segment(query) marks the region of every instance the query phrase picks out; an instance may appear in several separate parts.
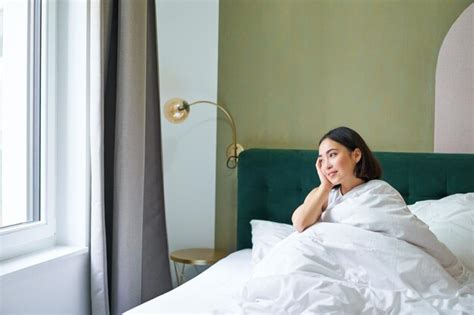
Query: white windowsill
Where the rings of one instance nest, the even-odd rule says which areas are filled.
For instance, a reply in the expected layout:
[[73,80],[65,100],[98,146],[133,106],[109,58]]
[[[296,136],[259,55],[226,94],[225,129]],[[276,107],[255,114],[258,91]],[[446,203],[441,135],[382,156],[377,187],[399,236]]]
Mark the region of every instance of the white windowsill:
[[7,275],[11,273],[32,267],[55,260],[57,260],[78,255],[87,254],[89,251],[88,247],[72,246],[55,246],[53,247],[35,252],[6,260],[0,262],[0,277]]

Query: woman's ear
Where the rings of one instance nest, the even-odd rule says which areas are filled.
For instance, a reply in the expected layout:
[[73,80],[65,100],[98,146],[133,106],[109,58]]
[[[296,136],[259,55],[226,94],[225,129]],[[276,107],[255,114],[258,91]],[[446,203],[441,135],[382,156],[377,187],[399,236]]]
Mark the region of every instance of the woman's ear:
[[353,158],[356,164],[360,161],[362,157],[362,153],[360,149],[359,148],[355,148],[353,152],[352,153]]

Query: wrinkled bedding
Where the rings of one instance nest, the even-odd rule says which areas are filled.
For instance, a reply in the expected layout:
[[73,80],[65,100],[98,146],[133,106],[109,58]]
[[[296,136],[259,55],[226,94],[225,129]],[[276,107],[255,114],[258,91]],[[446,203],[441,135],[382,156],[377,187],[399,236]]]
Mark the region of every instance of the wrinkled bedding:
[[294,233],[275,247],[255,268],[251,278],[243,290],[241,306],[245,312],[265,312],[275,314],[299,314],[305,312],[327,314],[425,314],[452,313],[456,311],[474,314],[474,279],[467,271],[459,283],[431,256],[416,246],[388,236],[348,225],[333,223],[319,223],[301,233]]
[[352,190],[337,204],[325,211],[322,220],[301,233],[295,232],[275,246],[254,268],[252,275],[242,291],[239,312],[250,313],[294,314],[308,313],[317,314],[474,314],[474,277],[445,246],[429,230],[427,226],[409,211],[399,193],[384,181],[371,181]]

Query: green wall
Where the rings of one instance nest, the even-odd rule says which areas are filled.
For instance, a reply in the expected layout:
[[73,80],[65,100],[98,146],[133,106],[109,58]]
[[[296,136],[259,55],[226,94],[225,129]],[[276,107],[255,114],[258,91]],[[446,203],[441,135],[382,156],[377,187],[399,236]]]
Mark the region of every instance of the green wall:
[[[219,23],[218,101],[229,109],[235,119],[239,141],[244,147],[315,148],[320,136],[331,128],[344,125],[354,128],[364,137],[372,149],[378,151],[421,151],[428,152],[433,150],[435,79],[437,56],[443,39],[452,24],[472,0],[292,0],[220,0]],[[225,168],[225,148],[231,141],[230,127],[221,116],[217,128],[216,247],[230,250],[235,249],[236,219],[236,172]]]

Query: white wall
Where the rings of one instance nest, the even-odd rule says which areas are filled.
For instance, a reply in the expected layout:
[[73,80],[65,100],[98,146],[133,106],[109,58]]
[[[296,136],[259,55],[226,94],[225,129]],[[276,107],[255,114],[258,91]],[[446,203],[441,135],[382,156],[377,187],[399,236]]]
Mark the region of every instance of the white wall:
[[444,40],[440,49],[436,72],[435,100],[434,151],[450,153],[474,153],[474,47],[474,4],[471,4],[460,16],[451,27]]
[[[162,114],[163,161],[166,216],[169,247],[169,251],[193,247],[214,247],[215,206],[216,110],[212,105],[200,104],[193,107],[187,120],[177,125],[169,123]],[[171,97],[180,97],[189,101],[204,100],[216,101],[217,95],[218,31],[218,0],[185,1],[157,0],[158,41],[161,106]]]
[[0,278],[0,314],[48,314],[50,315],[55,314],[82,315],[89,314],[90,310],[87,293],[89,292],[89,282],[88,278],[84,276],[87,272],[89,264],[88,254],[80,254],[66,257],[62,259],[58,259],[41,264],[25,269],[11,273]]

